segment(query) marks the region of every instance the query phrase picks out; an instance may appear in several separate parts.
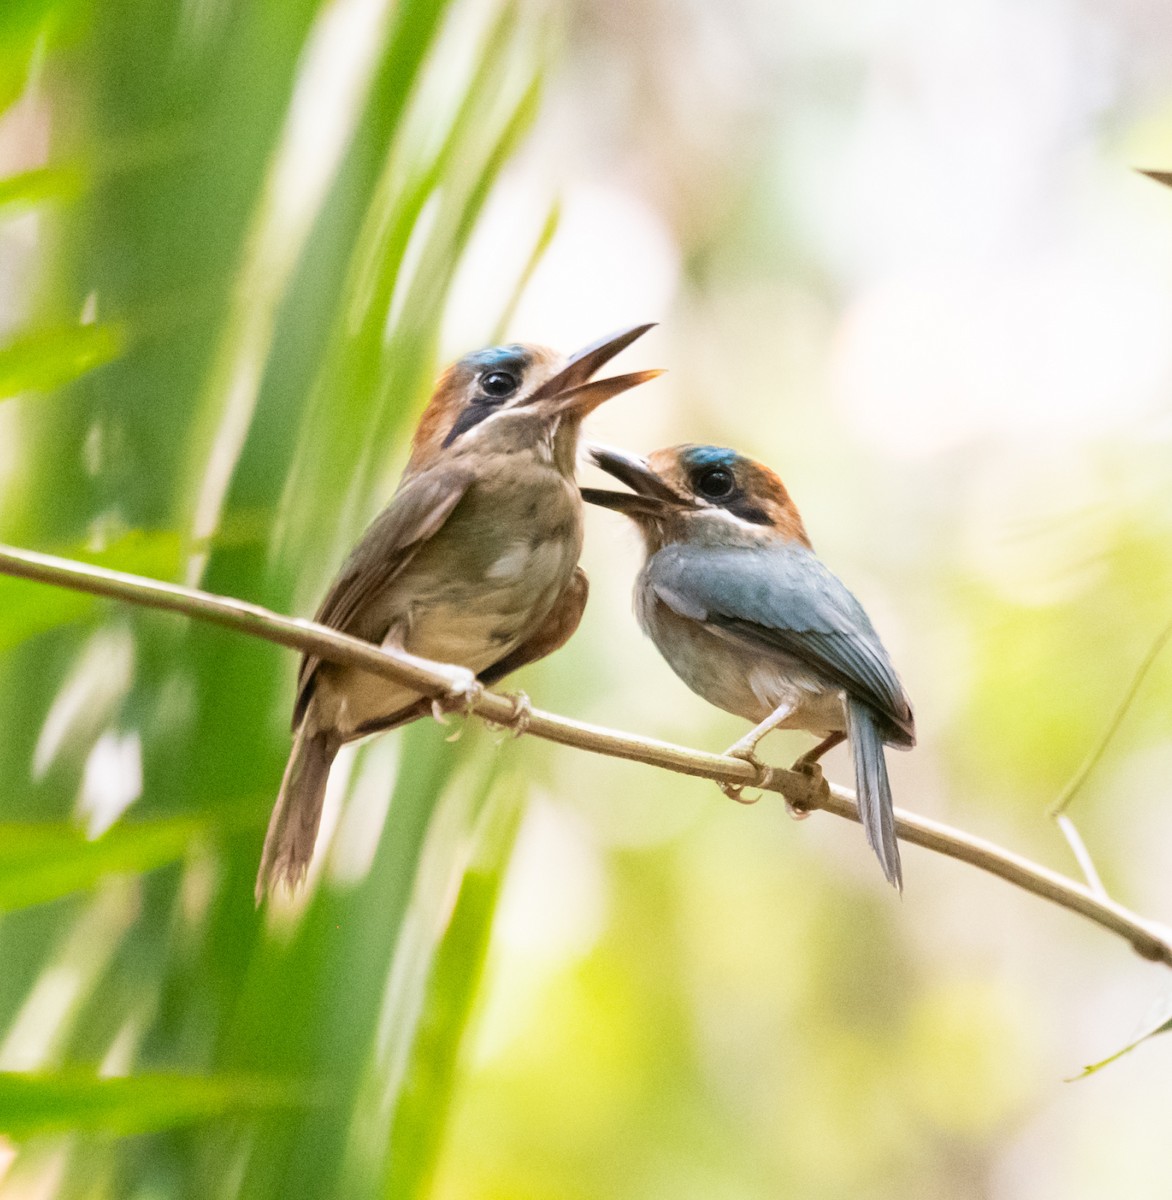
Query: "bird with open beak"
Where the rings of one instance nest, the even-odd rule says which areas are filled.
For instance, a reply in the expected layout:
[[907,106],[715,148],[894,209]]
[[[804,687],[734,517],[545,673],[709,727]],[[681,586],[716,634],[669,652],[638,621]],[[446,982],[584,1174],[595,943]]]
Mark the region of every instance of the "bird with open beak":
[[[441,376],[416,430],[407,467],[396,493],[353,549],[315,616],[318,622],[363,639],[467,670],[469,692],[475,681],[489,684],[559,648],[577,628],[587,599],[587,578],[577,565],[582,545],[582,504],[574,478],[579,434],[583,418],[605,401],[661,373],[647,370],[592,382],[594,372],[652,327],[644,324],[603,339],[567,359],[544,347],[515,344],[480,350],[459,360]],[[301,662],[293,719],[294,743],[267,832],[256,887],[258,903],[266,889],[282,882],[294,887],[303,879],[314,849],[330,765],[343,744],[405,723],[429,712],[430,702],[411,689],[355,668],[335,665],[308,654]]]
[[635,587],[637,619],[674,671],[691,689],[715,705],[757,724],[728,751],[757,765],[755,746],[772,728],[802,729],[823,739],[793,767],[818,775],[817,759],[847,737],[853,751],[859,809],[864,830],[889,882],[902,890],[901,864],[883,745],[910,748],[915,742],[911,704],[875,631],[859,602],[815,555],[800,516],[780,478],[768,468],[726,448],[684,445],[655,451],[646,460],[598,446],[591,451],[597,465],[633,490],[626,493],[583,487],[583,499],[629,515],[643,534],[647,557]]

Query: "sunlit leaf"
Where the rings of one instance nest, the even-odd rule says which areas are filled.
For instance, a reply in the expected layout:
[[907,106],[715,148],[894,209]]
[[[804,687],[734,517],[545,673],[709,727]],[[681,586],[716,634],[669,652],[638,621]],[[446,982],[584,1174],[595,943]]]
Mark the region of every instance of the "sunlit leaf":
[[479,807],[496,800],[478,857],[464,877],[452,916],[435,956],[411,1057],[391,1130],[383,1186],[384,1197],[429,1196],[441,1139],[455,1089],[463,1040],[479,985],[504,876],[519,825],[523,782],[515,778],[500,786],[494,772],[487,778]]
[[[0,576],[0,652],[48,630],[85,619],[101,602],[97,598],[62,588],[52,587],[9,576]],[[147,531],[135,530],[118,537],[105,550],[97,551],[77,546],[59,548],[57,552],[67,557],[114,569],[161,579],[173,578],[178,568],[181,545],[179,536],[169,531]]]
[[80,620],[93,610],[95,602],[93,597],[59,588],[50,588],[6,575],[0,579],[0,651],[10,648],[48,630]]
[[110,873],[144,873],[184,857],[197,839],[207,831],[208,823],[200,818],[179,818],[120,822],[97,839],[89,840],[78,827],[60,822],[0,824],[0,912],[44,903],[92,887]]
[[309,1102],[306,1089],[266,1078],[167,1074],[141,1074],[127,1078],[104,1078],[74,1067],[60,1072],[28,1074],[0,1071],[0,1130],[16,1141],[34,1135],[74,1132],[101,1132],[126,1135],[155,1131],[213,1119],[304,1105]]
[[13,42],[26,37],[33,31],[55,11],[69,5],[62,5],[56,0],[5,0],[5,4],[0,9],[0,49],[7,51]]
[[80,170],[57,166],[38,168],[0,179],[0,217],[13,212],[18,212],[46,201],[68,200],[76,196],[84,184],[84,175]]
[[20,95],[26,81],[39,27],[54,7],[49,0],[6,0],[0,7],[0,112]]
[[1093,1064],[1086,1066],[1079,1075],[1066,1081],[1070,1082],[1085,1078],[1118,1060],[1152,1038],[1163,1033],[1172,1032],[1172,992],[1157,999],[1141,1026],[1142,1032],[1119,1050],[1107,1057]]
[[94,324],[42,330],[26,334],[0,348],[0,400],[24,393],[50,391],[116,359],[125,350],[126,333],[123,327],[110,324]]

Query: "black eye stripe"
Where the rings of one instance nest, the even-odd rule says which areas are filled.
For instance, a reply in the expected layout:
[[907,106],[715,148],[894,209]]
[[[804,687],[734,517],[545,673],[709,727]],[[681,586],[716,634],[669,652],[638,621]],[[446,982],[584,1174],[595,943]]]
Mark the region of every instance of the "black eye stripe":
[[469,405],[460,412],[442,444],[442,448],[446,448],[465,433],[490,416],[496,411],[497,404],[488,402],[484,402]]
[[768,514],[761,508],[742,496],[737,499],[736,503],[725,505],[726,510],[736,516],[750,523],[762,525],[767,525],[771,523]]

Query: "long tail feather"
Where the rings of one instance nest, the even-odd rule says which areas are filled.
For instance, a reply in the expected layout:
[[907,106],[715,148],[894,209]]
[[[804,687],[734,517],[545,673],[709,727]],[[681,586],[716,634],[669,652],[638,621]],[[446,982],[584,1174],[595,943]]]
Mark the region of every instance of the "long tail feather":
[[902,893],[902,875],[900,855],[896,834],[892,798],[885,759],[884,744],[876,716],[870,706],[851,698],[847,703],[848,735],[854,758],[857,797],[864,830],[868,842],[878,858],[887,880]]
[[283,883],[293,890],[304,880],[314,850],[330,768],[340,746],[340,742],[324,733],[306,734],[304,721],[296,735],[267,831],[255,891],[258,906],[267,891]]

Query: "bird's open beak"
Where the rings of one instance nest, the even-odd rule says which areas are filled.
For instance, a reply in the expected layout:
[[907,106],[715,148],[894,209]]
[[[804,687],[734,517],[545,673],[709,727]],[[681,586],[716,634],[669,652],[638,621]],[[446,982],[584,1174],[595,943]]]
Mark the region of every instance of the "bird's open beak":
[[590,503],[624,513],[630,516],[660,517],[685,506],[683,499],[653,471],[645,460],[616,449],[595,444],[589,447],[591,459],[603,470],[631,488],[632,492],[619,492],[585,487],[580,489],[583,499]]
[[644,324],[620,331],[588,346],[573,355],[563,369],[544,383],[521,402],[521,406],[540,404],[551,415],[570,415],[583,418],[607,400],[663,373],[658,370],[643,371],[591,382],[591,375],[650,329],[653,324]]

